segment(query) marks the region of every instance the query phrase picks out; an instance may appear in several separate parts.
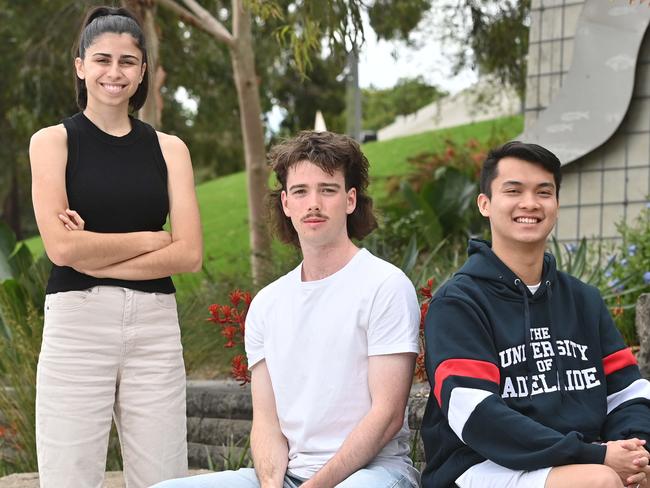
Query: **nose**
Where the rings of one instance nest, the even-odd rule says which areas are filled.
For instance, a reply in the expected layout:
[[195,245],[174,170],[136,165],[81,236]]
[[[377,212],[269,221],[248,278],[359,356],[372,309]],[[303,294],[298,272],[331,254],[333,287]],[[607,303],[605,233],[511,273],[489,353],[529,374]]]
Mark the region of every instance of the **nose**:
[[115,60],[115,61],[111,63],[108,74],[112,77],[114,78],[118,78],[121,74],[121,72],[119,64],[119,60]]
[[534,193],[530,192],[524,192],[521,199],[519,203],[520,208],[532,209],[536,209],[540,207],[537,197]]
[[315,192],[310,198],[308,210],[311,212],[316,211],[320,211],[321,205],[321,200],[320,196],[318,192]]

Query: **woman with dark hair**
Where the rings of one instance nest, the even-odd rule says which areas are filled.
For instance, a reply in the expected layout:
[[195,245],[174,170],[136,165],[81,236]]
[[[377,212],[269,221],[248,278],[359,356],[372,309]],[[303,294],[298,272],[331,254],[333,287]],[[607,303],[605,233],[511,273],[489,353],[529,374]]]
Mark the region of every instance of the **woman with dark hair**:
[[[30,148],[34,208],[39,230],[53,266],[46,291],[44,332],[37,376],[36,431],[41,488],[102,487],[109,434],[113,417],[121,440],[126,487],[144,487],[166,479],[187,474],[185,399],[185,377],[172,274],[199,270],[202,258],[201,230],[189,151],[180,139],[159,132],[128,114],[144,105],[147,94],[147,53],[143,34],[137,19],[127,9],[99,7],[89,11],[80,33],[74,63],[79,113],[54,126],[42,129],[32,136]],[[170,232],[162,230],[168,216],[172,227]]]

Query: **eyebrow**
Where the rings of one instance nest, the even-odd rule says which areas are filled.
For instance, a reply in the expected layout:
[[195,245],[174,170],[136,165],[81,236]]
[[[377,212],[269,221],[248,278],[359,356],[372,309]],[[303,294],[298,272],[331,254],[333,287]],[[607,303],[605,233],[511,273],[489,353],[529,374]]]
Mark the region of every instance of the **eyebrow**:
[[[129,54],[120,56],[120,59],[133,59],[138,61],[141,59],[140,58],[134,55],[127,55]],[[96,56],[102,56],[111,58],[113,56],[109,53],[104,53],[98,52],[91,55]]]
[[[511,186],[524,186],[524,183],[520,181],[516,180],[508,180],[508,181],[503,182],[502,187]],[[544,182],[537,185],[536,184],[536,188],[549,188],[553,189],[555,188],[555,184],[551,182]]]
[[[318,183],[317,187],[322,188],[329,188],[340,189],[341,185],[337,183]],[[289,191],[292,191],[298,189],[302,189],[307,188],[307,184],[296,184],[289,187]]]

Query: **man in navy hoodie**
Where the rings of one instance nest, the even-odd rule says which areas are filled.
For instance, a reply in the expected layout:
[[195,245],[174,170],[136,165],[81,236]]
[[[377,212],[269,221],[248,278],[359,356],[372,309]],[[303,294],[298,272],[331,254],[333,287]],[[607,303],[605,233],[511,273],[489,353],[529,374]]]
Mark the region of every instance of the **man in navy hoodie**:
[[650,435],[650,383],[641,377],[634,356],[623,342],[597,289],[557,270],[553,256],[545,252],[547,238],[556,223],[561,175],[558,157],[538,145],[512,142],[490,152],[482,169],[478,207],[482,215],[490,219],[492,242],[470,240],[468,262],[433,296],[426,319],[426,367],[432,389],[422,425],[427,464],[422,476],[423,488],[503,488],[560,488],[646,486],[649,455],[644,446]]

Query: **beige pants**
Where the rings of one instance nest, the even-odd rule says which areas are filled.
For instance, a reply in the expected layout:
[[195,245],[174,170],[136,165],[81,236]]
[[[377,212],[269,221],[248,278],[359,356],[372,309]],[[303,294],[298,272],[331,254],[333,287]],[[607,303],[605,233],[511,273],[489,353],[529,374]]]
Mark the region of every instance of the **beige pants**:
[[187,458],[185,404],[185,375],[175,299],[174,295],[141,292],[117,287],[99,286],[87,290],[48,294],[45,301],[45,319],[42,346],[37,370],[36,435],[41,488],[101,488],[103,484],[111,419],[115,419],[121,444],[127,488],[147,487],[157,482],[187,474]]

